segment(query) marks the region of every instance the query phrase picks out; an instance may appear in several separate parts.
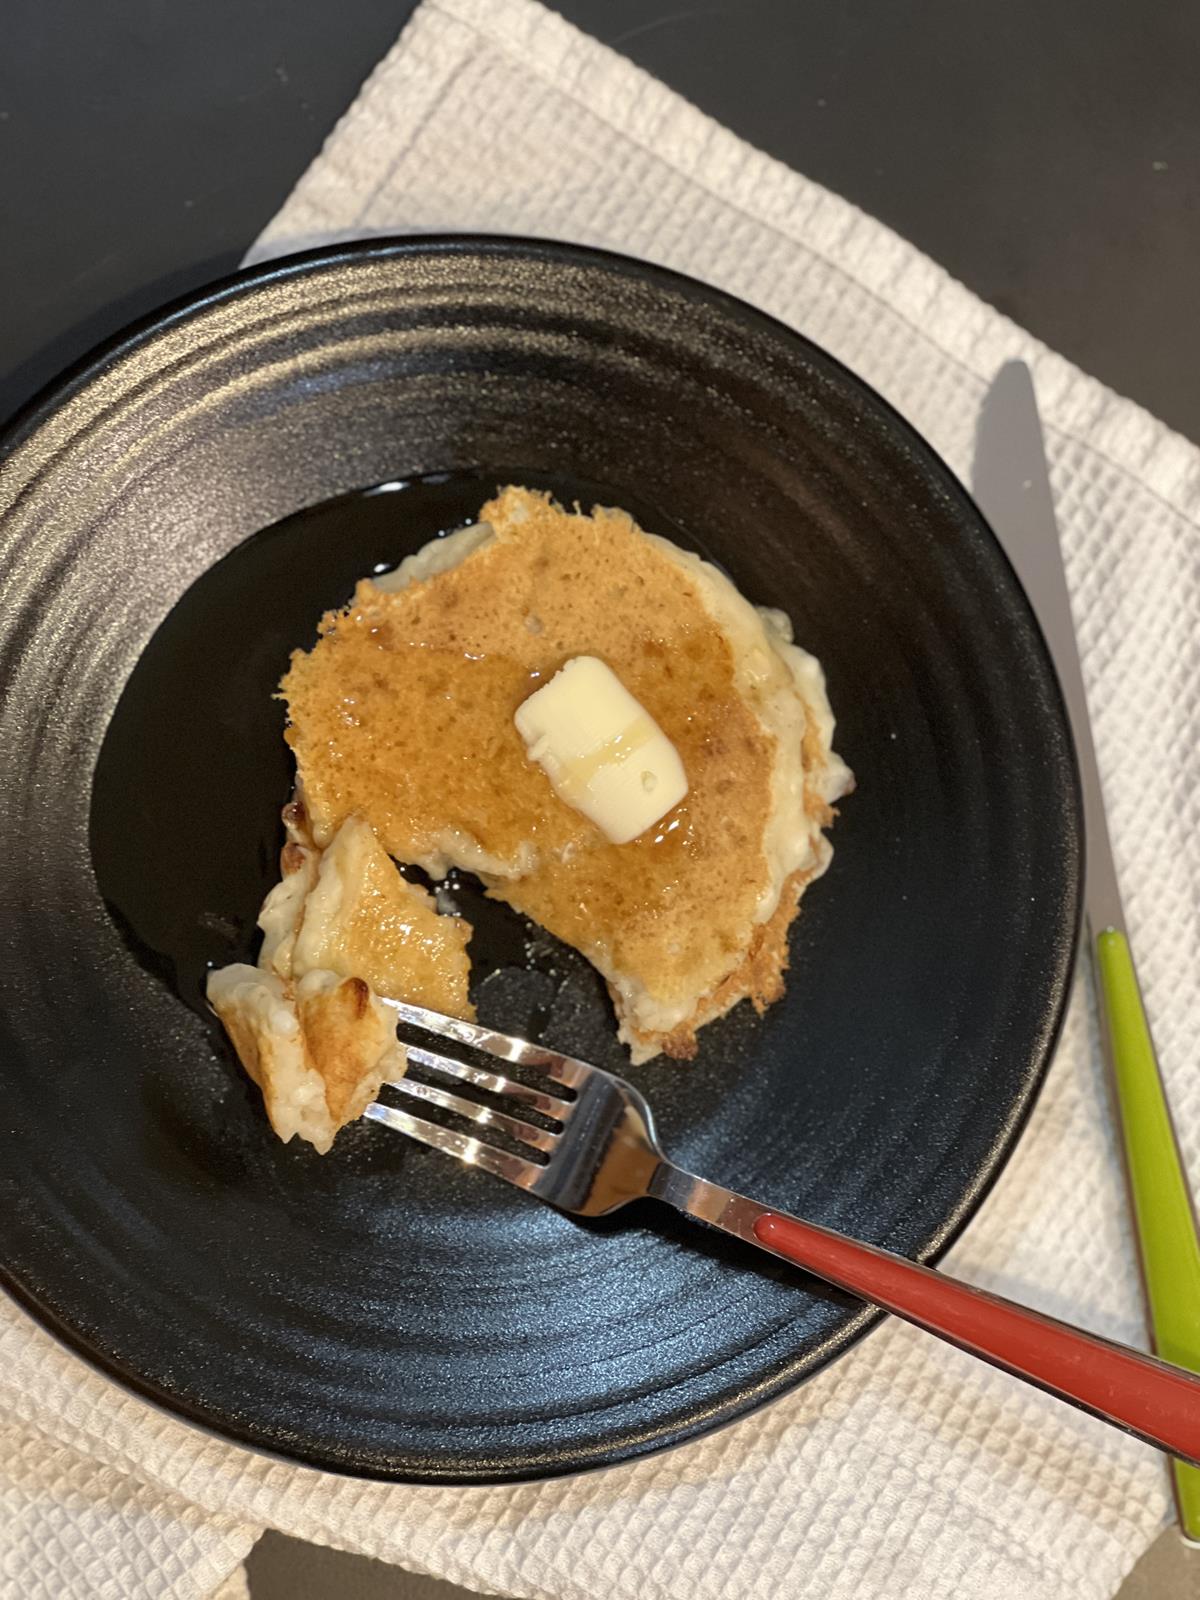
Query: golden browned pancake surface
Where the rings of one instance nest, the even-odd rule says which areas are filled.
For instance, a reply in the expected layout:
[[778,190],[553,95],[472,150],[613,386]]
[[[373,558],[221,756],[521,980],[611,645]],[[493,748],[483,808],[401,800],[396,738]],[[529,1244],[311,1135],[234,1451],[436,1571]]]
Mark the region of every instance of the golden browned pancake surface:
[[[496,535],[460,565],[391,593],[363,581],[347,610],[326,616],[315,648],[295,654],[282,686],[289,710],[289,730],[316,840],[323,845],[352,812],[367,818],[387,852],[401,860],[478,867],[494,893],[588,956],[612,982],[630,974],[663,1007],[715,990],[743,970],[741,992],[768,1001],[778,990],[795,895],[789,885],[782,929],[756,924],[756,912],[771,877],[762,842],[771,807],[775,742],[737,690],[733,648],[688,575],[622,513],[566,514],[540,495],[510,489],[479,513]],[[543,772],[528,760],[512,719],[519,704],[575,655],[594,655],[607,662],[678,748],[690,785],[686,799],[641,839],[617,846],[555,794]],[[664,1031],[667,1047],[688,1054],[694,1031],[685,1025]]]
[[316,880],[306,899],[292,953],[292,975],[298,978],[313,970],[328,970],[344,978],[353,976],[365,980],[374,993],[469,1019],[475,1014],[467,996],[469,965],[466,949],[471,927],[461,918],[439,915],[433,897],[423,888],[406,880],[378,841],[370,825],[357,813],[347,818],[320,857]]

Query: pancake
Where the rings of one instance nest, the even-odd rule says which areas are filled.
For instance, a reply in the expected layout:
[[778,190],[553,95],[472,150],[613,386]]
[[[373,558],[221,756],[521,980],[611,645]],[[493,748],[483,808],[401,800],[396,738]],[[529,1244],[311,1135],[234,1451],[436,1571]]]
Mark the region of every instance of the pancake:
[[207,987],[208,999],[224,1025],[246,1071],[261,1090],[271,1126],[285,1143],[297,1134],[325,1154],[340,1127],[360,1116],[386,1079],[403,1075],[405,1059],[395,1039],[395,1018],[360,978],[339,979],[329,972],[312,972],[292,988],[272,973],[247,964],[235,964],[211,973]]
[[[605,976],[632,1059],[695,1055],[697,1028],[748,997],[760,1010],[782,994],[788,931],[803,889],[828,866],[833,802],[851,786],[850,773],[832,750],[833,721],[819,664],[794,644],[786,617],[752,607],[717,569],[659,537],[646,534],[621,510],[564,511],[544,495],[509,487],[481,510],[479,524],[433,543],[385,578],[362,580],[349,607],[326,615],[313,650],[295,653],[281,686],[314,849],[327,849],[350,818],[364,819],[386,854],[441,878],[452,865],[479,875],[489,891],[583,953]],[[617,845],[555,791],[513,727],[515,710],[569,660],[585,654],[605,662],[676,747],[688,779],[686,798],[642,836]]]
[[269,1120],[283,1141],[299,1134],[324,1154],[340,1127],[360,1116],[384,1081],[402,1076],[406,1066],[404,1050],[395,1037],[395,1017],[379,998],[407,999],[469,1020],[475,1014],[467,996],[469,926],[459,918],[439,915],[432,895],[403,877],[362,816],[348,816],[322,850],[314,843],[303,802],[297,798],[284,809],[286,841],[281,854],[281,882],[269,893],[258,918],[264,936],[257,967],[237,963],[209,974],[207,994],[251,1079],[261,1088]]
[[433,897],[422,887],[403,878],[361,815],[348,816],[320,857],[316,875],[306,898],[292,950],[292,975],[297,979],[314,970],[328,970],[343,978],[353,976],[364,979],[378,996],[400,999],[469,1020],[475,1015],[467,994],[470,962],[465,951],[471,928],[462,918],[439,915]]

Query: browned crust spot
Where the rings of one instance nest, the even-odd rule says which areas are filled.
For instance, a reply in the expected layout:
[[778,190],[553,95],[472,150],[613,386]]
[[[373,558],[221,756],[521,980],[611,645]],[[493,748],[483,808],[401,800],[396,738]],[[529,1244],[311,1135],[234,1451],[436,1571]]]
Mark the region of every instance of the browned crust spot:
[[332,989],[297,1001],[297,1010],[303,1033],[306,1054],[323,1081],[328,1110],[335,1130],[357,1116],[377,1090],[379,1074],[373,1072],[389,1041],[390,1033],[387,1023],[369,1011],[370,990],[363,980],[350,977]]
[[796,871],[784,883],[777,909],[767,921],[755,927],[743,961],[710,994],[703,998],[692,1016],[666,1036],[635,1032],[636,1041],[675,1059],[692,1060],[698,1052],[698,1029],[728,1011],[744,999],[749,999],[759,1014],[782,997],[785,989],[784,975],[789,964],[788,932],[798,911],[801,892],[819,869],[815,867]]
[[289,876],[302,869],[305,863],[307,854],[305,847],[289,840],[282,848],[280,861],[282,876]]

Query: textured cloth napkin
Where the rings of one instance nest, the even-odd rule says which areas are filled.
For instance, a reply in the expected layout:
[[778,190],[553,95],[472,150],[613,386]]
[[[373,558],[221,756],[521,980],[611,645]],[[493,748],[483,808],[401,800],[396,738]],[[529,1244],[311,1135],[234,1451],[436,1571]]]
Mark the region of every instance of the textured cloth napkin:
[[[252,261],[328,239],[382,231],[493,230],[592,242],[663,262],[730,290],[812,336],[886,394],[961,474],[968,470],[977,407],[997,366],[1014,356],[1032,363],[1041,402],[1116,846],[1149,1008],[1193,1179],[1200,1178],[1200,1077],[1194,1070],[1200,994],[1200,451],[1037,344],[877,222],[736,139],[643,73],[528,0],[427,0],[252,252]],[[97,1377],[8,1304],[0,1305],[0,1592],[5,1598],[209,1596],[234,1571],[261,1524],[378,1556],[483,1591],[549,1600],[893,1600],[1106,1600],[1166,1517],[1163,1464],[1150,1450],[893,1320],[793,1395],[715,1436],[639,1464],[545,1486],[468,1490],[384,1487],[291,1468],[209,1440]],[[1127,1341],[1143,1339],[1134,1261],[1090,1008],[1077,991],[1047,1087],[1009,1168],[947,1262],[950,1271]]]

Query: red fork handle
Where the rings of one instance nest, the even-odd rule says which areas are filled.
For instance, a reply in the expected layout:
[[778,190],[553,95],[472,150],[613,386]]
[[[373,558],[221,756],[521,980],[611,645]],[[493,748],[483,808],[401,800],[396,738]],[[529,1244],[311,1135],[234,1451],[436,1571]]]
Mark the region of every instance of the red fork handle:
[[955,1280],[903,1258],[787,1216],[766,1211],[753,1221],[753,1237],[766,1249],[828,1281],[923,1328],[1186,1461],[1200,1466],[1200,1377],[1132,1349],[1088,1333]]

